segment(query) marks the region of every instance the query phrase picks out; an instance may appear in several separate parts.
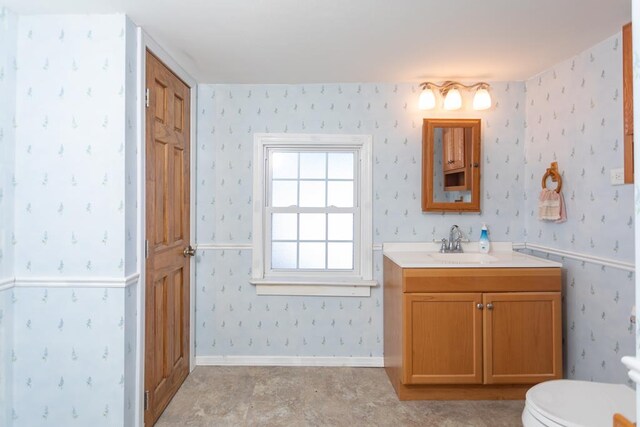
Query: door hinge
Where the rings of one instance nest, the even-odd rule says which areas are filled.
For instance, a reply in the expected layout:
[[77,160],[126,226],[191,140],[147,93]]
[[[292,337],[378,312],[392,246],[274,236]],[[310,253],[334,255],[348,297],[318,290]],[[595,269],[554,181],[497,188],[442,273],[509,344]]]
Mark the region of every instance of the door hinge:
[[149,88],[146,88],[145,95],[145,106],[148,108],[150,105],[150,92]]
[[145,258],[146,260],[149,256],[149,241],[147,240],[145,240]]
[[144,401],[143,406],[144,404],[144,409],[145,411],[148,410],[149,406],[149,392],[147,389],[144,393]]

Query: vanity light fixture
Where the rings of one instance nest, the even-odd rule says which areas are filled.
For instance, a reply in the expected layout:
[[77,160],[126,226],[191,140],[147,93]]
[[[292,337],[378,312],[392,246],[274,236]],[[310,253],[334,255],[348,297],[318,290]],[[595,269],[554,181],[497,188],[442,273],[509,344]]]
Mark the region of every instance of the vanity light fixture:
[[474,110],[485,110],[490,108],[492,103],[491,97],[488,91],[489,83],[481,82],[470,85],[465,85],[455,81],[446,81],[440,85],[430,82],[424,82],[419,85],[423,88],[419,98],[419,109],[424,110],[434,109],[436,105],[436,98],[434,89],[437,89],[444,98],[443,107],[446,110],[459,110],[462,106],[462,97],[459,89],[476,90],[472,105]]

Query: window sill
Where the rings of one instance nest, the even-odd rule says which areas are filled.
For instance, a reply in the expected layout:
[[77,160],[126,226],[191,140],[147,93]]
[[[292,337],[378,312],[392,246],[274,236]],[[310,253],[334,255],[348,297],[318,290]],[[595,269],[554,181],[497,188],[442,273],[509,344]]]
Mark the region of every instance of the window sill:
[[276,295],[299,296],[347,296],[366,297],[370,296],[370,288],[377,286],[377,282],[372,280],[364,280],[354,279],[346,281],[312,280],[301,280],[268,278],[270,279],[253,279],[249,282],[256,286],[256,295]]

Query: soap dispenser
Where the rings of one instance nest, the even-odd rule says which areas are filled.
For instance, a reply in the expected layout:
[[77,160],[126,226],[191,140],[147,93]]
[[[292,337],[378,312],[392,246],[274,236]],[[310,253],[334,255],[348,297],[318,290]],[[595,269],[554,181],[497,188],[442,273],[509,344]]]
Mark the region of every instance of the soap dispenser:
[[486,224],[483,224],[479,241],[479,251],[484,254],[488,254],[490,250],[490,242],[488,236],[488,230]]

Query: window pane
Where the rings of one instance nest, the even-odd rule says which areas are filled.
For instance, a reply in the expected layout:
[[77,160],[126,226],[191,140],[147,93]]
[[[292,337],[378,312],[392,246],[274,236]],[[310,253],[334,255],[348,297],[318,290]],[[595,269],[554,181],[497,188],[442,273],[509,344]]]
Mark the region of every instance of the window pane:
[[354,179],[354,153],[328,153],[328,179]]
[[346,269],[350,270],[353,269],[353,243],[328,243],[328,269]]
[[297,181],[276,181],[274,180],[272,184],[272,206],[277,207],[286,207],[294,205],[297,205]]
[[306,243],[300,242],[300,259],[299,268],[303,269],[325,269],[325,243]]
[[354,190],[352,181],[335,181],[328,183],[328,200],[327,202],[328,206],[345,207],[354,207],[354,196],[353,194]]
[[326,221],[325,214],[300,214],[300,240],[326,240]]
[[300,179],[326,179],[326,153],[300,153]]
[[353,240],[353,214],[328,214],[328,240]]
[[272,154],[272,177],[275,179],[298,179],[298,153],[282,153],[276,152]]
[[272,260],[271,264],[273,269],[292,269],[296,268],[297,253],[297,243],[292,243],[274,242],[272,245]]
[[297,214],[293,213],[274,213],[272,219],[272,240],[297,240]]
[[300,207],[325,207],[325,181],[300,181]]

